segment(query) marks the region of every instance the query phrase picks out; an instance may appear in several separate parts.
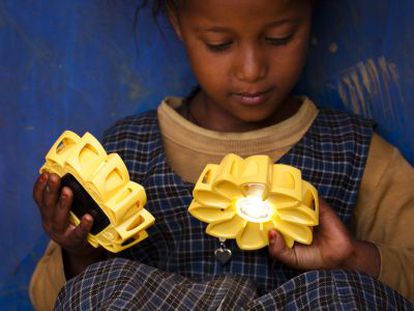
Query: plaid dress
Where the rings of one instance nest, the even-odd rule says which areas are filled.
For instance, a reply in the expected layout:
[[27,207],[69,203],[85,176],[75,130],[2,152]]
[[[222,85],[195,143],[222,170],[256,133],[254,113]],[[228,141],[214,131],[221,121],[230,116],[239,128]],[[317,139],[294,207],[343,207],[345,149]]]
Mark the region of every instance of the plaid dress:
[[[154,215],[157,223],[148,230],[149,238],[120,254],[123,258],[92,265],[82,274],[67,284],[58,299],[57,309],[62,308],[66,310],[71,304],[85,310],[101,305],[116,310],[138,308],[151,310],[160,308],[165,311],[168,307],[185,310],[208,309],[239,310],[243,307],[254,309],[284,307],[300,308],[328,306],[332,301],[341,310],[349,310],[348,306],[360,306],[363,302],[378,303],[378,307],[393,306],[395,302],[406,308],[404,299],[394,292],[368,276],[341,271],[313,271],[301,274],[271,259],[266,248],[256,251],[241,251],[232,239],[225,243],[232,252],[232,259],[224,265],[215,259],[214,252],[219,246],[219,240],[205,234],[206,225],[188,214],[187,209],[192,199],[193,184],[183,181],[167,164],[164,152],[156,111],[151,111],[138,115],[125,118],[105,132],[104,145],[108,152],[117,152],[125,161],[132,179],[145,187],[148,199],[146,209]],[[334,209],[345,224],[349,225],[356,200],[368,153],[372,132],[372,122],[342,113],[322,110],[304,137],[286,154],[277,162],[295,166],[301,170],[303,178],[315,186],[320,194]]]

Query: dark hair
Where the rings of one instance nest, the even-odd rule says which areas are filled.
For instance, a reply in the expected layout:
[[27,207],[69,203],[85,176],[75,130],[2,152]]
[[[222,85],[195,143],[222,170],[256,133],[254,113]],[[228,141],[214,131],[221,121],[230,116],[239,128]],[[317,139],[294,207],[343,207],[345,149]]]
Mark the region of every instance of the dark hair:
[[170,9],[176,9],[178,5],[178,0],[141,0],[138,6],[136,11],[136,15],[138,14],[140,10],[146,7],[151,6],[151,10],[154,20],[156,20],[159,15],[162,14],[166,14],[169,8]]

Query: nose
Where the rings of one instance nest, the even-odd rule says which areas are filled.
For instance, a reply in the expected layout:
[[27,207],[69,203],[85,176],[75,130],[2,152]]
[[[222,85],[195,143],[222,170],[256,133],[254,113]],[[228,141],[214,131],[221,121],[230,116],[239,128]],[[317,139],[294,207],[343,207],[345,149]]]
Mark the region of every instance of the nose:
[[251,83],[259,81],[264,78],[267,74],[268,70],[268,66],[265,55],[260,47],[256,47],[252,46],[248,47],[240,47],[240,52],[235,56],[236,58],[234,69],[234,74],[237,79],[241,81]]

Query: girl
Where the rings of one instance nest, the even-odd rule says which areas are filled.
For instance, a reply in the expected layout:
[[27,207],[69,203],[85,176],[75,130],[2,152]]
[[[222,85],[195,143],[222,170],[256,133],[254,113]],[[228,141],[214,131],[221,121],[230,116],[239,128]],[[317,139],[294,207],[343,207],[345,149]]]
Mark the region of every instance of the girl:
[[[65,280],[70,279],[59,296],[57,308],[174,309],[206,309],[275,308],[279,307],[308,308],[328,307],[347,308],[366,306],[409,308],[409,302],[376,279],[384,282],[413,300],[414,296],[409,291],[414,285],[413,276],[408,273],[414,269],[413,220],[414,195],[408,186],[414,181],[413,169],[394,148],[373,133],[371,122],[352,116],[318,109],[308,98],[290,94],[304,66],[309,41],[312,5],[310,0],[187,0],[155,1],[154,6],[167,14],[176,33],[185,46],[191,65],[199,85],[186,99],[166,98],[157,110],[123,119],[105,133],[104,144],[107,151],[119,153],[130,170],[131,178],[144,186],[148,196],[147,208],[158,221],[149,231],[149,238],[121,255],[126,259],[109,259],[105,251],[87,246],[86,237],[93,223],[91,215],[84,215],[79,226],[75,227],[67,221],[73,193],[68,187],[59,192],[60,180],[56,175],[42,174],[34,187],[34,199],[39,207],[45,229],[53,241],[35,271],[31,284],[31,298],[37,309],[50,308]],[[230,262],[222,263],[213,255],[220,246],[218,240],[205,235],[204,225],[187,214],[195,181],[207,163],[217,163],[226,154],[232,152],[244,156],[267,153],[275,161],[301,168],[303,178],[316,186],[321,197],[320,224],[315,231],[314,243],[310,246],[296,245],[290,250],[276,230],[269,231],[269,248],[256,251],[240,251],[231,240],[224,246],[232,251]]]

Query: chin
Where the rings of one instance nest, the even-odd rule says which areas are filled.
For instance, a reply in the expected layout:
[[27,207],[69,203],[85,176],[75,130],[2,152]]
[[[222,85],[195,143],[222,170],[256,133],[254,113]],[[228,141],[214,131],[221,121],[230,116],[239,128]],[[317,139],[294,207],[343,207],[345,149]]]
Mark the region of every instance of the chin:
[[265,123],[267,126],[269,117],[266,113],[266,115],[260,115],[256,114],[256,115],[251,114],[251,115],[240,117],[238,118],[240,121],[250,125],[263,125],[264,127]]
[[256,123],[264,122],[267,120],[272,116],[273,112],[274,111],[268,111],[268,109],[248,109],[250,110],[244,112],[241,114],[239,114],[239,119],[245,121],[243,122]]

